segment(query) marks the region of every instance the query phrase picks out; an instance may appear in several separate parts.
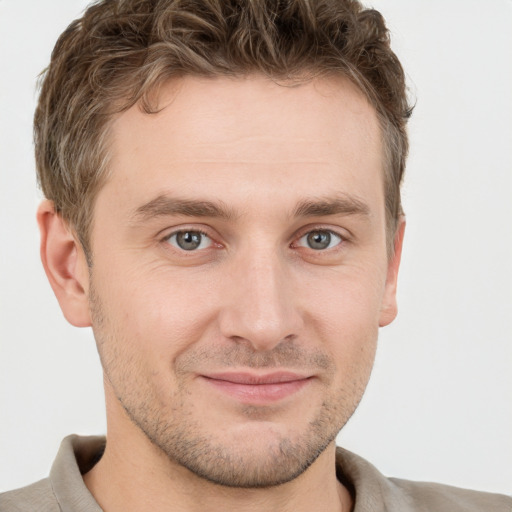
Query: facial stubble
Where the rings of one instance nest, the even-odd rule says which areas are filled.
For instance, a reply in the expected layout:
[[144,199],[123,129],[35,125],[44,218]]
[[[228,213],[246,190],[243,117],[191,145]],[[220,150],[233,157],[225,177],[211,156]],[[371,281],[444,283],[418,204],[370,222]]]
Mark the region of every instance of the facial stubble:
[[[193,346],[176,358],[168,371],[174,373],[176,384],[172,390],[162,395],[152,380],[153,369],[146,367],[137,354],[126,350],[133,345],[112,321],[108,310],[100,299],[91,273],[89,300],[94,333],[106,381],[129,419],[169,461],[171,465],[179,465],[201,478],[217,485],[240,488],[260,488],[276,486],[293,480],[306,471],[333,441],[356,409],[367,385],[375,351],[368,347],[362,347],[360,366],[353,379],[336,389],[331,385],[337,370],[335,361],[323,351],[305,349],[290,341],[283,341],[270,352],[254,352],[248,344],[233,343],[230,348],[197,349]],[[257,406],[247,406],[240,411],[252,425],[247,431],[241,430],[238,435],[222,435],[221,425],[204,425],[204,411],[198,410],[188,386],[192,369],[214,363],[226,369],[231,367],[260,368],[287,368],[302,369],[320,373],[324,377],[316,384],[324,387],[323,399],[315,415],[295,432],[297,425],[290,425],[289,434],[272,427],[272,412]],[[254,437],[260,425],[263,436]]]

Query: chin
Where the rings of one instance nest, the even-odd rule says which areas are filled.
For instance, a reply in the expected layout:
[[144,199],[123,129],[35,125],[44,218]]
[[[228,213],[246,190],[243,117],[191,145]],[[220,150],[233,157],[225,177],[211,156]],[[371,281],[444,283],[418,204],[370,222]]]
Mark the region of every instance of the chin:
[[259,438],[252,435],[250,440],[241,441],[233,443],[217,443],[196,441],[192,452],[189,446],[177,453],[168,454],[173,460],[200,478],[218,485],[235,488],[266,488],[281,485],[294,480],[308,469],[328,446],[332,440],[326,440],[320,445],[301,440],[294,442],[287,438],[272,438],[264,433]]
[[208,429],[202,424],[183,419],[183,421],[135,422],[145,435],[173,465],[185,468],[197,477],[218,485],[235,488],[262,488],[282,485],[295,479],[309,468],[334,440],[341,427],[334,417],[324,411],[317,419],[299,426],[295,422],[292,429],[285,422],[257,421],[253,417],[247,421],[222,428]]

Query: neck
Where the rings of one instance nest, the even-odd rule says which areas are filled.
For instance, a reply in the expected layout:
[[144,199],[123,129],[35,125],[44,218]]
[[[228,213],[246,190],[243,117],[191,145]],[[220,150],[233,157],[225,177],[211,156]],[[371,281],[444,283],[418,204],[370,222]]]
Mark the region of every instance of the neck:
[[109,424],[106,448],[103,457],[91,471],[84,476],[85,484],[105,512],[132,512],[150,509],[155,512],[173,511],[188,512],[204,511],[217,512],[232,510],[243,512],[270,510],[277,512],[304,512],[318,510],[329,512],[347,512],[351,510],[351,496],[336,478],[335,467],[335,444],[331,444],[305,472],[290,482],[274,487],[251,489],[225,487],[207,481],[172,461],[147,439],[145,435],[134,425],[122,431]]

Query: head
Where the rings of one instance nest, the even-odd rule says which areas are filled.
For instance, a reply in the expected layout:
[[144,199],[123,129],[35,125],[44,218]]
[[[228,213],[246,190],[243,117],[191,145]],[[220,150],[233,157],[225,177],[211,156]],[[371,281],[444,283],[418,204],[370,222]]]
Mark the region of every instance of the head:
[[39,182],[45,196],[54,202],[55,208],[76,232],[85,250],[89,254],[89,234],[92,224],[95,199],[109,173],[109,130],[115,116],[136,104],[147,113],[158,111],[158,91],[166,82],[186,75],[206,77],[240,77],[258,73],[285,85],[299,84],[315,77],[342,76],[353,82],[376,110],[382,134],[384,160],[383,166],[389,251],[402,211],[400,190],[408,147],[405,125],[411,111],[407,101],[403,69],[389,45],[389,36],[382,17],[377,11],[363,8],[357,0],[334,1],[247,2],[206,0],[189,4],[184,1],[103,1],[94,4],[62,34],[53,51],[51,63],[43,75],[40,99],[35,118],[36,158]]
[[151,442],[169,465],[222,485],[250,487],[277,485],[294,479],[318,460],[354,411],[364,391],[373,362],[378,328],[391,322],[396,314],[395,289],[403,230],[399,190],[407,146],[404,124],[408,113],[401,67],[391,51],[381,16],[353,2],[291,2],[284,4],[257,2],[195,2],[191,13],[186,2],[120,1],[94,4],[59,40],[43,83],[40,105],[36,115],[36,143],[41,184],[55,208],[42,207],[43,262],[66,317],[75,325],[92,325],[103,366],[111,430]]

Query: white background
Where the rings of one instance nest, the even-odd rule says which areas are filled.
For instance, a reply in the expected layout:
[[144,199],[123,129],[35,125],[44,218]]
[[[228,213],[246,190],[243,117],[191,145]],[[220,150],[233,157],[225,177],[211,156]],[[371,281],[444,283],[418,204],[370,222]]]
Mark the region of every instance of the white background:
[[[408,222],[399,293],[400,313],[396,323],[382,331],[375,369],[368,391],[358,411],[339,437],[339,443],[369,459],[385,474],[414,479],[443,481],[450,484],[506,493],[512,493],[512,26],[512,1],[506,0],[477,1],[473,0],[381,0],[372,2],[386,16],[393,35],[394,48],[405,66],[417,105],[410,127],[412,148],[403,195]],[[102,433],[105,429],[100,369],[91,332],[70,327],[65,323],[40,265],[34,214],[39,198],[35,185],[31,130],[36,75],[47,63],[55,40],[71,20],[79,15],[86,2],[77,0],[0,0],[0,489],[9,489],[46,476],[60,441],[67,433]]]

